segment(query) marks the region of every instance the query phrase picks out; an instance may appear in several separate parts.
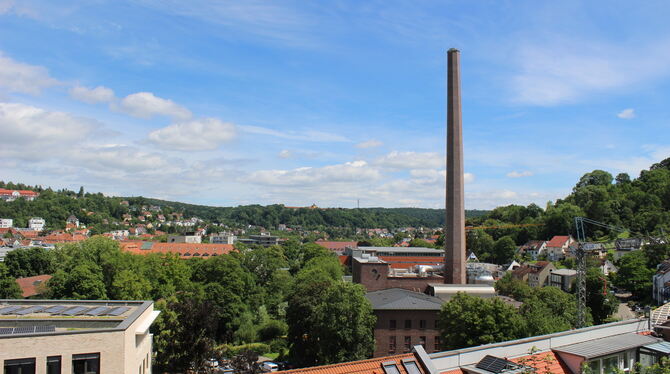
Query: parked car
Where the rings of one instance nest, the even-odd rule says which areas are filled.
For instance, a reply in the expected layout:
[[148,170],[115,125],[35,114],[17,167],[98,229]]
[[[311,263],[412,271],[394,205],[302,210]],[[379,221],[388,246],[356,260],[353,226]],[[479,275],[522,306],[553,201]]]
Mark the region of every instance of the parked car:
[[272,372],[279,371],[279,365],[276,363],[269,361],[265,361],[267,362],[263,362],[261,367],[264,372]]

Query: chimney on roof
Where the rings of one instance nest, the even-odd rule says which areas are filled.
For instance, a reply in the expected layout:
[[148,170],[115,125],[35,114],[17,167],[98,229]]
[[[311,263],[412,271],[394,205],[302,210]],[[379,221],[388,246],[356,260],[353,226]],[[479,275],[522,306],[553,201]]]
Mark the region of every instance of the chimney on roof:
[[464,179],[462,129],[460,80],[460,52],[452,47],[448,52],[448,77],[447,84],[448,88],[447,99],[447,147],[446,204],[445,208],[446,214],[445,241],[445,272],[444,283],[449,284],[466,284],[465,253],[465,233],[464,194]]

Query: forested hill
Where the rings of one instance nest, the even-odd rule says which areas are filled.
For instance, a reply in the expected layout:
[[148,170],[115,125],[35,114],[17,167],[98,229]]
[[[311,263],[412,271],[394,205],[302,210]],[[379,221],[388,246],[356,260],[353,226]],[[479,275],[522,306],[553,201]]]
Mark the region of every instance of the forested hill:
[[[279,224],[285,224],[291,226],[301,225],[306,228],[324,227],[388,228],[409,227],[440,227],[444,225],[445,219],[445,209],[407,208],[361,208],[357,209],[339,208],[313,208],[309,207],[295,208],[288,208],[282,205],[271,205],[267,206],[255,205],[232,207],[217,207],[198,205],[167,201],[149,198],[128,198],[127,200],[140,205],[155,205],[163,207],[169,207],[182,212],[187,216],[195,216],[210,221],[231,224],[256,225],[267,227],[275,227]],[[485,216],[489,211],[483,210],[466,210],[466,218],[473,218]]]
[[[367,208],[355,209],[333,208],[288,208],[281,205],[266,206],[254,205],[231,207],[216,207],[190,204],[140,197],[106,197],[99,193],[85,193],[83,188],[78,192],[37,187],[20,184],[0,182],[0,188],[30,190],[41,192],[40,197],[34,201],[26,201],[21,199],[11,202],[0,201],[0,218],[13,218],[15,226],[24,228],[31,217],[40,217],[45,218],[50,228],[62,228],[68,216],[75,215],[80,221],[88,226],[98,227],[98,231],[112,228],[114,222],[120,222],[125,214],[136,215],[141,212],[142,207],[159,206],[162,214],[167,215],[174,212],[183,213],[183,218],[197,217],[210,222],[224,223],[233,226],[253,225],[274,228],[281,224],[292,226],[301,226],[306,229],[327,227],[376,228],[420,227],[438,227],[444,224],[444,209],[403,208]],[[474,210],[465,212],[467,217],[476,217],[485,215],[488,211]],[[127,200],[128,205],[121,204]]]

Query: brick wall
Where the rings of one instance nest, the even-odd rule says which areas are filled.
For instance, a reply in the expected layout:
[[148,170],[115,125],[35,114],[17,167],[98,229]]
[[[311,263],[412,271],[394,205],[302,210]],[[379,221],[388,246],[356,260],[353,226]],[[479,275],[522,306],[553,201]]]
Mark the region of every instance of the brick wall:
[[[436,352],[442,350],[436,344],[435,338],[439,336],[439,332],[436,326],[436,320],[438,319],[439,311],[411,310],[376,310],[377,322],[374,333],[376,343],[374,357],[378,357],[409,352],[413,346],[421,344],[421,338],[425,338],[424,347],[428,353]],[[405,339],[409,337],[409,348],[406,348]],[[393,337],[395,337],[395,350],[391,345]],[[410,328],[406,328],[405,322],[409,320]],[[395,321],[395,328],[392,327],[392,321]]]

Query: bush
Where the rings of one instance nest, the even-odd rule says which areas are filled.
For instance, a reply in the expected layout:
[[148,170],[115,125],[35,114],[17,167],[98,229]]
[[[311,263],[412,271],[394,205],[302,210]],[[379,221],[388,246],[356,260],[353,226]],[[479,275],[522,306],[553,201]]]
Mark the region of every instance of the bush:
[[266,342],[286,335],[288,327],[284,322],[276,320],[269,320],[259,328],[258,332],[258,336],[261,341]]

